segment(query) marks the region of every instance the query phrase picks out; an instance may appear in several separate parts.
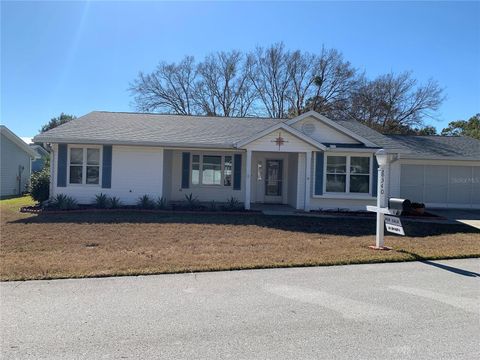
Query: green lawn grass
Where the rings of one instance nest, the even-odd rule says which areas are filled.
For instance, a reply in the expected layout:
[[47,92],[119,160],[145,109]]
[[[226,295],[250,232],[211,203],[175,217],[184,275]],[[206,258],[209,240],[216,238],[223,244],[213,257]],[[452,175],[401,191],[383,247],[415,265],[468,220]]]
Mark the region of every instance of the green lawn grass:
[[7,198],[5,199],[1,199],[0,202],[1,209],[5,209],[10,210],[18,209],[23,206],[28,206],[35,205],[36,202],[32,199],[30,195],[23,195],[25,196],[20,196]]

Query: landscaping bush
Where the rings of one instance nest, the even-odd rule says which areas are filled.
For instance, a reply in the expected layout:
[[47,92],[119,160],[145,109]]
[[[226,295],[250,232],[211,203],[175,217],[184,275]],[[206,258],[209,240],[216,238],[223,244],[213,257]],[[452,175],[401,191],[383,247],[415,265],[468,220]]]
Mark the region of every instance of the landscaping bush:
[[243,210],[243,207],[239,201],[239,200],[232,196],[233,197],[229,198],[223,206],[222,209],[225,211],[238,211]]
[[154,209],[155,207],[155,202],[147,195],[143,195],[143,196],[139,198],[137,202],[137,206],[142,209]]
[[209,208],[210,211],[216,211],[217,209],[217,205],[215,201],[213,199],[210,203]]
[[122,206],[121,200],[117,197],[113,196],[108,199],[108,206],[113,209],[114,209],[118,208]]
[[78,204],[77,204],[76,200],[69,196],[62,194],[58,194],[60,195],[55,196],[51,204],[51,207],[55,209],[64,210],[70,210],[78,208]]
[[42,171],[36,172],[31,175],[30,180],[30,185],[29,190],[31,195],[34,200],[40,203],[44,202],[44,201],[48,200],[49,196],[50,178],[50,174],[48,169],[43,169]]
[[107,195],[102,193],[101,193],[95,196],[95,207],[99,209],[104,209],[108,207],[109,205],[109,199]]
[[193,195],[191,192],[189,195],[185,195],[186,200],[188,209],[193,210],[197,209],[199,206],[199,202],[197,197],[193,197]]
[[156,202],[156,208],[162,210],[163,210],[167,208],[167,199],[164,197],[159,197]]

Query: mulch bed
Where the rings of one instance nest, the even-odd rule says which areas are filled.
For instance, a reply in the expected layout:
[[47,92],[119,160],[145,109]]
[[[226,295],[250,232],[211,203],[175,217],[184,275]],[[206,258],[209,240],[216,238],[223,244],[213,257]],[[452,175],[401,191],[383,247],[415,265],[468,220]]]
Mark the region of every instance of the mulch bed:
[[[312,210],[311,213],[322,215],[337,216],[365,217],[366,218],[375,218],[376,214],[372,212],[364,211],[359,211],[337,210]],[[443,220],[447,218],[445,218],[428,212],[420,213],[415,213],[410,213],[400,215],[401,218],[418,219],[432,219]]]
[[50,208],[43,208],[40,206],[37,205],[33,206],[25,206],[20,208],[20,213],[45,214],[54,214],[77,213],[89,213],[94,212],[103,213],[120,212],[155,213],[163,214],[182,213],[186,214],[225,215],[257,215],[262,212],[258,210],[245,210],[225,211],[221,210],[215,211],[204,209],[194,210],[184,209],[177,207],[174,209],[143,209],[133,206],[126,206],[121,208],[109,209],[108,208],[102,209],[87,205],[83,206],[79,206],[79,208],[66,210],[62,210]]

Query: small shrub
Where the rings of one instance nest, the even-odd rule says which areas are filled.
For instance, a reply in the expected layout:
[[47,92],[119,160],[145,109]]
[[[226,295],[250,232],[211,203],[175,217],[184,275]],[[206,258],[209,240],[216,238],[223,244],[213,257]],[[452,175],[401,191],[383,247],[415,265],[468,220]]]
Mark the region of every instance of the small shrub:
[[209,210],[212,211],[216,211],[217,209],[217,203],[213,200],[212,200],[209,205]]
[[156,202],[156,208],[159,209],[163,210],[167,208],[167,199],[164,197],[159,197]]
[[100,209],[104,209],[108,207],[109,203],[109,199],[107,195],[102,193],[101,193],[95,196],[95,204],[96,208]]
[[227,200],[223,207],[223,210],[228,211],[238,211],[243,209],[243,207],[239,201],[239,200],[232,196],[232,197]]
[[43,169],[42,171],[36,172],[31,175],[30,180],[29,192],[30,192],[33,199],[38,202],[41,203],[49,199],[50,175],[48,169]]
[[198,208],[199,206],[199,202],[197,197],[193,197],[193,195],[191,192],[189,195],[185,195],[186,200],[187,202],[187,206],[190,210],[194,210]]
[[121,200],[117,197],[113,196],[108,199],[108,204],[109,208],[115,209],[121,207],[122,205]]
[[142,209],[153,209],[155,206],[155,202],[147,195],[143,195],[143,196],[139,198],[137,202],[137,206]]
[[54,209],[65,210],[70,210],[78,208],[78,204],[77,204],[76,200],[69,196],[62,194],[58,194],[53,200],[50,206],[54,208]]
[[423,203],[412,202],[410,205],[411,208],[414,209],[418,209],[425,208],[425,204]]

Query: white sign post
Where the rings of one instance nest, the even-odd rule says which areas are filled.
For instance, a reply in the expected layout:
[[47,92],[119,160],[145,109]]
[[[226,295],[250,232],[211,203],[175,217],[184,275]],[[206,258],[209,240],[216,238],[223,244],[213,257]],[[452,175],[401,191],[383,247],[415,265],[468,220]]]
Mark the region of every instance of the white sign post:
[[367,206],[367,210],[376,212],[376,242],[375,246],[370,246],[370,248],[377,250],[390,250],[390,248],[384,246],[384,230],[385,214],[389,214],[387,201],[388,175],[387,168],[388,156],[384,149],[377,151],[375,155],[379,164],[378,173],[377,198],[377,207]]

